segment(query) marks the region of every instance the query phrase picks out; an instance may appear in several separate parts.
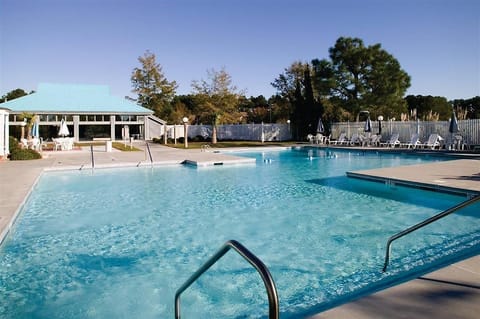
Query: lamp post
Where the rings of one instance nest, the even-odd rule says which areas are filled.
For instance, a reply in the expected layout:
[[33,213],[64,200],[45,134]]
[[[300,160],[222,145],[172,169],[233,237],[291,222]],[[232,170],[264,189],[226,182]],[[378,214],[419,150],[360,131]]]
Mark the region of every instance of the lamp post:
[[187,148],[188,148],[188,125],[187,127],[188,121],[188,117],[183,117],[182,122],[183,120],[184,126],[184,147]]
[[381,115],[380,114],[377,118],[379,126],[378,133],[380,136],[382,132],[382,126],[381,122],[383,121],[383,116]]
[[290,124],[291,122],[288,118],[287,122],[288,126],[289,139],[290,141],[292,137],[291,136],[291,131]]

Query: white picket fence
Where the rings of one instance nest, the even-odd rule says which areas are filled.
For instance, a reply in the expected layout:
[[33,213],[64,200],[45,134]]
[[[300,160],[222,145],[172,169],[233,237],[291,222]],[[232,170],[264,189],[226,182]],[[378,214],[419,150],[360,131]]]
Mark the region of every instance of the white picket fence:
[[[232,125],[221,125],[217,126],[217,140],[234,140],[257,141],[282,141],[291,140],[290,128],[288,124],[236,124]],[[188,125],[188,129],[187,134],[190,139],[199,136],[206,138],[212,138],[212,125]],[[184,137],[184,125],[167,125],[168,138],[179,138]],[[163,136],[163,127],[160,133]]]
[[[291,128],[289,124],[237,124],[233,125],[219,125],[217,131],[217,140],[273,141],[286,141],[292,139]],[[418,133],[421,141],[423,142],[427,140],[430,134],[437,133],[448,141],[451,137],[449,130],[449,121],[384,121],[381,123],[382,129],[382,140],[385,140],[394,133],[398,133],[400,141],[407,142],[410,140],[413,133]],[[480,119],[475,119],[471,120],[458,120],[459,131],[457,134],[462,135],[465,145],[480,145]],[[363,133],[365,122],[338,122],[331,124],[331,139],[336,139],[342,133],[346,133],[349,138],[355,133]],[[211,138],[212,134],[212,125],[188,125],[188,137],[193,138],[197,136],[201,136],[205,138]],[[179,138],[184,136],[184,125],[167,125],[168,138]],[[379,129],[379,121],[372,121],[372,133],[378,133]],[[163,135],[164,126],[162,126],[159,135]]]
[[[400,141],[405,142],[409,142],[413,133],[418,133],[421,142],[428,140],[429,135],[434,133],[438,134],[448,141],[450,140],[452,135],[449,131],[449,127],[450,121],[381,121],[382,131],[381,130],[382,140],[385,140],[394,133],[398,133]],[[459,132],[455,134],[462,135],[465,145],[480,145],[480,119],[474,119],[470,120],[458,120]],[[364,133],[365,122],[339,122],[331,124],[332,139],[336,139],[342,133],[346,133],[347,137],[351,137],[354,133]],[[372,122],[372,133],[379,133],[379,121]]]

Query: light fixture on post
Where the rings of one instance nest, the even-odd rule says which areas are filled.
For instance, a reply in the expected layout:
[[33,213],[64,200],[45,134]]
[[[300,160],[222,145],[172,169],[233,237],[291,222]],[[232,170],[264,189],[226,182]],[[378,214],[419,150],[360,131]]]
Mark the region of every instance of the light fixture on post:
[[382,132],[382,126],[381,122],[383,121],[383,116],[381,115],[380,114],[377,118],[379,126],[378,133],[380,136]]
[[289,118],[287,121],[288,127],[289,138],[291,141],[292,136],[291,138],[291,133],[290,124],[291,122]]
[[184,126],[184,147],[187,148],[188,148],[188,125],[187,127],[188,121],[188,117],[183,117],[182,122],[183,120]]

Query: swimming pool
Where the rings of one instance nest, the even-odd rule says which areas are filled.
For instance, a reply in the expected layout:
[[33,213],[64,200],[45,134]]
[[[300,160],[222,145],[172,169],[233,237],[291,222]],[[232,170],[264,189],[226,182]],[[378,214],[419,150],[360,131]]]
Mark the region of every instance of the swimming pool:
[[[40,179],[9,237],[0,250],[0,318],[173,318],[173,299],[176,289],[228,239],[237,239],[258,256],[269,267],[278,289],[282,318],[298,318],[326,308],[356,294],[368,292],[403,276],[405,270],[415,273],[422,272],[431,261],[444,262],[458,251],[468,254],[478,253],[479,234],[478,205],[429,226],[395,243],[389,270],[386,274],[381,273],[387,237],[461,201],[462,197],[345,178],[345,171],[421,163],[437,159],[350,152],[327,153],[323,150],[304,149],[243,154],[257,158],[257,165],[195,169],[187,166],[103,170],[47,173]],[[268,312],[265,289],[258,275],[246,262],[234,253],[229,253],[182,295],[182,316],[197,318],[263,318]]]

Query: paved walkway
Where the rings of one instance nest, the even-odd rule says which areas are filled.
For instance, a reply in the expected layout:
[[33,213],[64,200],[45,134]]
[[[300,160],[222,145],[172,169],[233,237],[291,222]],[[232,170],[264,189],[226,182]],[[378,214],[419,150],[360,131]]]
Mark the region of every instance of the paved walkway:
[[[312,317],[316,319],[379,318],[434,318],[441,319],[445,318],[476,319],[480,311],[480,255],[430,274],[422,279],[417,279],[330,310]],[[0,242],[4,238],[36,181],[44,170],[75,169],[91,169],[91,153],[89,147],[81,150],[49,152],[44,152],[45,158],[40,160],[24,161],[0,161]],[[350,173],[356,177],[380,179],[394,179],[398,182],[415,183],[432,187],[444,187],[472,192],[480,192],[480,160],[455,160],[414,166],[374,170]],[[220,164],[227,165],[250,163],[242,158],[227,153],[203,152],[199,150],[182,150],[169,148],[157,144],[151,145],[152,163],[146,150],[139,152],[105,152],[105,147],[94,147],[95,168],[123,166],[166,165],[178,164],[187,160],[199,166]],[[137,144],[138,148],[144,144]]]
[[427,165],[423,164],[399,167],[347,172],[348,176],[353,177],[399,184],[449,192],[474,193],[480,193],[480,160],[459,159],[457,160],[431,163]]

